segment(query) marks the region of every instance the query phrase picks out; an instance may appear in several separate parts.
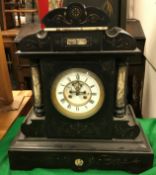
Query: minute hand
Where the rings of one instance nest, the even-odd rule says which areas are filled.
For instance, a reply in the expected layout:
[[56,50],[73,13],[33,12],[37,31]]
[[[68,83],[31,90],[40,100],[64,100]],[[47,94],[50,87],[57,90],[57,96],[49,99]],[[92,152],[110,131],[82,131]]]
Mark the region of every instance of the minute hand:
[[83,95],[87,93],[85,92],[73,91],[70,92],[73,94]]

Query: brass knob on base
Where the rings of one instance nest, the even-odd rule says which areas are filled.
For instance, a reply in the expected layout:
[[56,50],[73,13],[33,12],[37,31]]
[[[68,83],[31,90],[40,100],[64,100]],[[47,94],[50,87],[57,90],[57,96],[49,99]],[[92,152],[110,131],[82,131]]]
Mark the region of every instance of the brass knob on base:
[[84,165],[84,161],[81,159],[75,159],[75,165],[78,167],[82,167]]

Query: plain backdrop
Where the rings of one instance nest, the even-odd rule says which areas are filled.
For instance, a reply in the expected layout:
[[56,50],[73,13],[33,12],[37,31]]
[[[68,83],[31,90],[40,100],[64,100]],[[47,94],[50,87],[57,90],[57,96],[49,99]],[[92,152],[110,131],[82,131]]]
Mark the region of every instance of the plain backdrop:
[[145,76],[143,94],[143,98],[142,113],[144,117],[149,117],[156,118],[156,0],[133,0],[134,2],[134,18],[139,19],[142,25],[146,38],[145,50],[144,55],[145,55],[147,59],[146,63]]

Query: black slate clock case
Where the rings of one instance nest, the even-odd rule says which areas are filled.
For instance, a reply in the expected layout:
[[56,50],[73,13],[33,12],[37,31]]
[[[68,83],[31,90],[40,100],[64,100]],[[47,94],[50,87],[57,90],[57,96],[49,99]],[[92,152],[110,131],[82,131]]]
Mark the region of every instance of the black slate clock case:
[[[73,3],[67,7],[55,9],[47,14],[43,20],[46,27],[43,31],[37,26],[28,26],[22,30],[16,40],[19,50],[17,53],[19,56],[29,58],[31,62],[32,81],[34,98],[34,110],[31,110],[21,128],[21,132],[12,144],[9,150],[9,155],[10,165],[12,169],[30,169],[38,167],[41,168],[70,168],[78,171],[82,171],[90,168],[97,169],[116,169],[124,170],[136,173],[141,172],[152,166],[153,154],[150,146],[141,128],[135,119],[135,115],[131,106],[127,104],[126,97],[126,81],[128,69],[128,65],[139,61],[142,59],[140,50],[136,48],[136,42],[130,34],[118,27],[111,27],[109,24],[109,17],[103,12],[93,7],[86,7],[82,4],[78,3]],[[105,98],[101,108],[92,117],[82,120],[73,120],[66,117],[56,110],[51,99],[51,88],[56,77],[62,72],[71,68],[84,68],[94,73],[101,79],[104,89]]]
[[[67,55],[58,61],[52,62],[50,58],[41,61],[41,72],[42,76],[43,92],[44,92],[43,97],[45,108],[45,114],[47,118],[46,122],[47,122],[46,128],[48,137],[59,138],[83,138],[88,139],[93,137],[96,138],[103,138],[107,139],[112,137],[113,119],[112,117],[114,112],[115,103],[115,98],[116,72],[115,63],[113,59],[105,58],[105,61],[102,61],[101,57],[96,55],[92,56],[93,55],[87,55],[87,58],[83,55],[74,56],[75,55]],[[80,121],[81,120],[75,120],[69,119],[61,115],[53,106],[51,99],[51,86],[56,76],[61,72],[70,68],[84,68],[96,73],[102,81],[105,91],[105,98],[103,106],[94,116],[88,119]],[[67,57],[74,57],[74,61],[67,60]],[[83,63],[79,60],[86,60]]]

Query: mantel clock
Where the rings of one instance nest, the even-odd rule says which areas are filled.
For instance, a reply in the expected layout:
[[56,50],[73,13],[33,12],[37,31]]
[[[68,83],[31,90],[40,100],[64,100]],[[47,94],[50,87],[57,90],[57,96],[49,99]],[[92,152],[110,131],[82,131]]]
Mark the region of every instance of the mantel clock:
[[31,62],[32,81],[34,98],[34,112],[30,112],[22,126],[21,133],[12,144],[9,151],[10,164],[12,169],[29,169],[37,167],[44,168],[70,168],[77,171],[83,171],[89,169],[113,169],[124,170],[137,173],[145,170],[152,165],[153,155],[150,147],[139,125],[136,121],[132,107],[127,104],[126,97],[128,66],[142,59],[140,51],[136,46],[136,42],[132,36],[124,30],[118,27],[112,27],[109,22],[109,16],[103,11],[97,8],[84,5],[80,3],[73,3],[65,7],[56,9],[48,13],[43,20],[46,27],[42,30],[36,26],[24,28],[16,39],[19,51],[16,53],[20,56],[29,58]]

